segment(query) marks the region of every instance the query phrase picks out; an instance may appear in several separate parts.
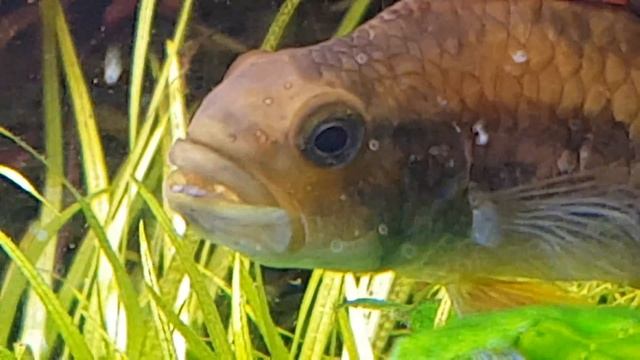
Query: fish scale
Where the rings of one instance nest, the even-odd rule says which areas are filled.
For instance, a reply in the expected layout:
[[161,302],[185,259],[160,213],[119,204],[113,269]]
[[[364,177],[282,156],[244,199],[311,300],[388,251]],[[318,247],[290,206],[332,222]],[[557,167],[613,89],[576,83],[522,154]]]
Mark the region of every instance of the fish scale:
[[[362,97],[373,103],[384,97],[403,99],[396,106],[398,112],[423,115],[441,111],[437,97],[447,100],[446,110],[487,114],[486,109],[493,108],[504,118],[517,117],[518,112],[537,111],[548,114],[547,121],[559,121],[580,115],[593,121],[610,118],[628,125],[635,140],[640,136],[640,39],[640,23],[634,14],[615,8],[605,8],[579,2],[528,0],[522,1],[478,1],[458,3],[438,0],[404,0],[396,4],[346,38],[333,40],[308,49],[322,77],[357,89]],[[367,63],[355,61],[358,54],[366,54]],[[415,91],[420,92],[428,101],[416,101]],[[363,85],[383,82],[380,86]],[[392,78],[394,82],[385,82],[384,78]]]

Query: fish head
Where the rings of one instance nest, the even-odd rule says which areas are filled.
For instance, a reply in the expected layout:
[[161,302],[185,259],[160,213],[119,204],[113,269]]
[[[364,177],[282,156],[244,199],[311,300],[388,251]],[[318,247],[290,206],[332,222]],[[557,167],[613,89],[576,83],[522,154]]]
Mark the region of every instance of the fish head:
[[187,137],[176,142],[170,152],[170,161],[176,168],[165,181],[165,194],[171,207],[185,218],[190,225],[207,239],[240,252],[263,264],[274,267],[321,268],[356,271],[379,270],[387,251],[402,234],[417,222],[420,211],[449,196],[466,168],[459,132],[449,123],[410,119],[400,122],[373,111],[366,99],[348,87],[324,77],[303,57],[292,51],[283,50],[275,53],[254,52],[241,56],[231,67],[221,83],[205,98],[190,124]]

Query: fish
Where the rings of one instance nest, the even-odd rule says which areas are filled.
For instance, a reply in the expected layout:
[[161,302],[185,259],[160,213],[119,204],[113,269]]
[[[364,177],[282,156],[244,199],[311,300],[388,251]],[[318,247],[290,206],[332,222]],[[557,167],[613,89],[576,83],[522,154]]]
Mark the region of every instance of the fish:
[[462,313],[532,303],[564,303],[578,301],[555,286],[556,282],[597,280],[640,285],[640,18],[623,7],[599,5],[585,1],[521,0],[400,0],[347,35],[306,46],[272,51],[250,50],[231,64],[222,81],[203,99],[190,124],[186,138],[175,142],[168,157],[174,169],[165,180],[164,194],[171,208],[183,217],[204,238],[244,254],[259,263],[271,267],[363,272],[394,270],[403,276],[443,284]]

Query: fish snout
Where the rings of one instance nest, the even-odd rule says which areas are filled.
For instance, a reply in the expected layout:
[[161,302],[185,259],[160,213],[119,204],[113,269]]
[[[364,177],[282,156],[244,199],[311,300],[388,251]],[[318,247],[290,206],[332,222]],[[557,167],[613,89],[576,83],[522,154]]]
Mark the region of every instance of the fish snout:
[[172,148],[169,156],[170,162],[177,168],[166,177],[164,186],[165,196],[171,208],[185,218],[189,224],[209,240],[258,259],[271,257],[289,250],[295,238],[301,235],[296,229],[300,228],[295,217],[280,205],[266,186],[238,164],[205,146],[189,140],[178,140]]

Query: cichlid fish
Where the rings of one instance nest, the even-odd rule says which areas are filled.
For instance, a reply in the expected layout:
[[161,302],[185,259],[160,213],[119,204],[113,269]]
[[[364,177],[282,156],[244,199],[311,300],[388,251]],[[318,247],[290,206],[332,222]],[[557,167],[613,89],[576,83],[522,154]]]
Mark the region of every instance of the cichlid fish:
[[189,126],[188,137],[174,144],[169,159],[177,169],[167,177],[165,193],[170,205],[207,239],[232,248],[267,266],[362,271],[393,269],[414,278],[447,284],[462,310],[540,301],[563,302],[564,297],[538,281],[601,280],[639,284],[640,270],[640,19],[625,9],[579,1],[503,0],[403,0],[388,8],[349,35],[306,47],[286,49],[272,53],[253,51],[239,57],[221,82],[204,100]]

